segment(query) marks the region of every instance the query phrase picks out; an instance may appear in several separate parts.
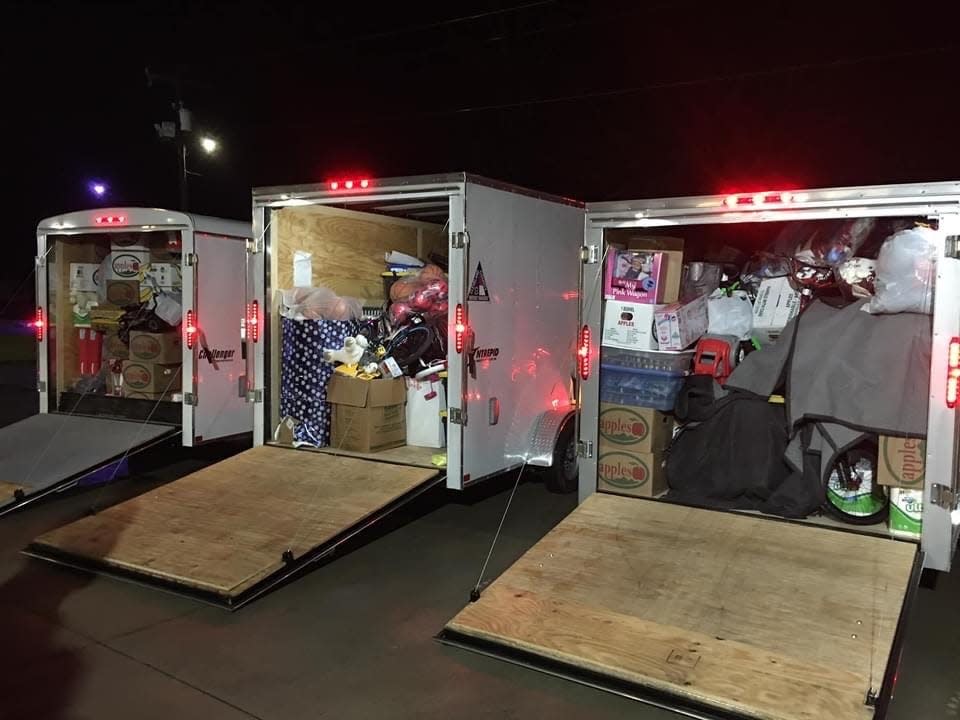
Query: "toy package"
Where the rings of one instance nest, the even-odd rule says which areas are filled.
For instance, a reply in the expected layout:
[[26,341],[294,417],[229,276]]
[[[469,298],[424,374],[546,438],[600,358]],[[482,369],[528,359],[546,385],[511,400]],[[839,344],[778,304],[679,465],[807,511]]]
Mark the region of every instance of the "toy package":
[[604,295],[605,299],[654,304],[662,299],[667,257],[664,253],[645,250],[624,250],[612,248],[609,252],[605,270],[605,280]]

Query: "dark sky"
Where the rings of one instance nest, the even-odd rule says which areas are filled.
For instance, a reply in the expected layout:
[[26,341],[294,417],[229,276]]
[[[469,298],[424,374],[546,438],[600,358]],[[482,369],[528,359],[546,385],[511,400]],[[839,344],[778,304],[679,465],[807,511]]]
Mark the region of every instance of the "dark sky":
[[[5,185],[14,189],[7,199],[7,261],[0,266],[0,310],[31,267],[36,222],[44,216],[93,205],[84,182],[95,176],[111,183],[113,204],[177,205],[177,175],[173,148],[157,141],[152,123],[173,117],[167,88],[148,88],[143,69],[182,74],[196,125],[217,134],[224,148],[214,160],[195,157],[191,210],[240,218],[249,218],[251,186],[311,182],[353,170],[381,176],[464,170],[587,200],[694,194],[784,186],[805,187],[960,178],[957,84],[960,54],[958,3],[807,2],[738,2],[527,0],[394,3],[344,2],[236,4],[197,2],[36,2],[3,4],[0,52],[2,63]],[[7,315],[32,305],[29,282]]]

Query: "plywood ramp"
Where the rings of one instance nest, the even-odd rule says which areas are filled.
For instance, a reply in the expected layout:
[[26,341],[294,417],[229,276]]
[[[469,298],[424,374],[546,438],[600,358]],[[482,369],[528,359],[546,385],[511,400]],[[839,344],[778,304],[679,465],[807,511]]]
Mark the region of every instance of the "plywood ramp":
[[864,704],[868,689],[880,690],[917,550],[912,544],[767,519],[599,494],[591,497],[536,545],[448,624],[449,632],[665,694],[696,704],[764,720],[866,719],[874,712]]
[[351,457],[400,465],[407,465],[416,467],[433,468],[437,467],[432,462],[434,455],[441,454],[445,456],[446,448],[429,448],[417,446],[405,445],[400,447],[388,449],[374,453],[366,453],[350,451],[329,447],[316,449],[315,451],[332,455]]
[[13,500],[17,491],[24,489],[20,486],[6,482],[0,481],[0,505]]
[[[133,573],[221,597],[228,604],[301,559],[426,484],[439,473],[435,470],[387,465],[355,459],[267,446],[254,448],[150,492],[43,535],[31,545],[30,552],[44,557],[80,560],[81,564]],[[282,554],[292,549],[292,557],[285,561]]]

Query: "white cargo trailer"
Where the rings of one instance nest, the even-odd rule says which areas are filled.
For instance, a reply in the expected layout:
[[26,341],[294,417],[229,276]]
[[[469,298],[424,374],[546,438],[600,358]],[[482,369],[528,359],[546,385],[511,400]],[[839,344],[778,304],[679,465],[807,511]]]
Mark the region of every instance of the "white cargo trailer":
[[[345,178],[324,184],[256,189],[253,194],[254,234],[247,257],[246,375],[254,420],[254,448],[159,489],[39,538],[32,546],[33,553],[160,584],[235,609],[310,565],[328,558],[358,533],[426,490],[441,484],[456,491],[495,475],[527,465],[546,467],[554,484],[570,483],[577,470],[572,419],[574,415],[579,266],[584,214],[582,204],[461,173],[385,179]],[[383,280],[385,254],[395,251],[448,264],[449,316],[444,327],[447,349],[446,448],[403,446],[377,452],[344,452],[334,446],[294,449],[285,432],[281,408],[285,375],[320,373],[322,345],[315,346],[311,368],[294,367],[283,355],[280,291],[299,286],[324,286],[343,296],[360,298],[365,306],[381,306],[387,298]],[[124,531],[112,541],[93,546],[88,538],[107,535],[119,525]]]
[[[178,435],[184,447],[252,432],[252,416],[245,398],[246,381],[240,329],[245,310],[243,278],[250,224],[154,208],[118,207],[65,213],[39,222],[37,235],[35,328],[38,342],[39,414],[0,429],[0,459],[4,467],[0,515],[54,492],[115,474],[130,455]],[[116,332],[105,332],[99,322],[117,321],[124,312],[115,301],[151,302],[165,295],[175,301],[167,306],[170,323],[163,334],[144,336],[146,358],[153,351],[162,362],[137,362],[123,343],[110,345]],[[124,381],[138,373],[136,384]]]
[[[587,341],[579,398],[580,506],[452,620],[442,636],[446,641],[697,717],[744,717],[772,719],[884,717],[889,704],[899,662],[904,620],[922,568],[949,571],[957,542],[960,517],[957,508],[957,385],[960,374],[960,183],[933,183],[798,191],[781,191],[588,204],[585,228],[581,324]],[[893,219],[924,223],[934,229],[936,258],[929,371],[922,538],[911,542],[895,538],[886,525],[844,526],[821,517],[790,521],[754,513],[714,510],[662,502],[654,497],[624,497],[623,492],[641,493],[651,477],[639,474],[608,492],[598,492],[599,467],[604,453],[599,427],[604,372],[600,342],[604,305],[601,268],[609,247],[678,247],[669,243],[679,238],[687,261],[708,247],[772,239],[776,231],[798,223],[860,218]],[[904,377],[875,378],[874,390],[895,398],[908,384]],[[912,342],[914,338],[890,338],[890,342]]]

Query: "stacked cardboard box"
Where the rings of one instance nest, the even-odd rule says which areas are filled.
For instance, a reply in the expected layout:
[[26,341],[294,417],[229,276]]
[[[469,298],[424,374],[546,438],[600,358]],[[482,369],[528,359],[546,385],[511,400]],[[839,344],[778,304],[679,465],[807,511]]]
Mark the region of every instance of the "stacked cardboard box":
[[654,497],[665,491],[667,487],[665,473],[662,467],[663,452],[671,440],[674,421],[671,416],[651,409],[605,403],[601,403],[599,419],[598,486],[599,491],[646,497]]
[[176,332],[154,333],[133,331],[129,334],[128,359],[122,363],[122,393],[124,397],[140,399],[161,399],[182,388],[182,347],[180,335]]
[[332,430],[332,448],[360,452],[375,452],[404,445],[406,441],[406,424],[405,405],[407,393],[404,378],[389,378],[373,380],[366,380],[335,374],[327,387],[327,400],[333,407]]
[[879,441],[878,482],[890,489],[889,529],[891,534],[912,539],[919,539],[922,531],[922,520],[926,449],[924,440],[916,438],[900,438],[881,435]]

